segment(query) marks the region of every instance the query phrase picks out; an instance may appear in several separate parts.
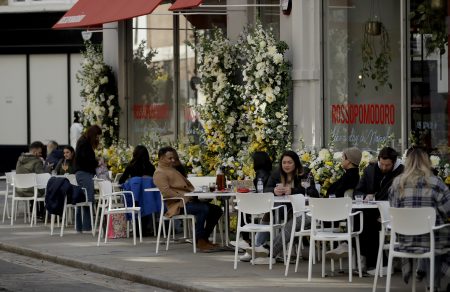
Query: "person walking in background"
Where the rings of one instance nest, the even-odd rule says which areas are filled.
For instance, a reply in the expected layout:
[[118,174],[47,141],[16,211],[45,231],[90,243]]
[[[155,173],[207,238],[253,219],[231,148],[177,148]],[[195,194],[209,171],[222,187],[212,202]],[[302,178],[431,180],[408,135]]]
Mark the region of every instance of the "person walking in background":
[[76,173],[75,172],[75,167],[74,163],[75,151],[73,147],[68,145],[63,148],[63,155],[64,157],[60,160],[56,166],[55,170],[57,175],[72,174]]
[[[431,164],[428,154],[420,148],[410,148],[407,152],[404,172],[394,179],[389,195],[390,206],[398,208],[412,208],[431,207],[436,210],[436,225],[441,225],[447,222],[450,217],[450,191],[443,181],[432,173]],[[449,227],[435,231],[435,275],[431,275],[429,270],[430,264],[429,259],[418,259],[418,278],[427,277],[428,287],[430,282],[430,276],[434,276],[434,291],[439,291],[441,278],[445,272],[441,268],[443,262],[449,261],[450,253],[450,229]],[[397,250],[401,251],[422,253],[428,252],[430,248],[429,235],[409,236],[399,236]],[[403,270],[403,276],[406,282],[409,278],[411,272],[411,265],[405,264],[409,267]],[[404,259],[404,261],[409,261],[409,259]]]
[[78,140],[81,136],[83,131],[83,127],[81,123],[80,124],[81,113],[78,111],[74,111],[74,119],[73,123],[70,128],[70,145],[74,148],[76,148],[76,145]]
[[[78,139],[75,154],[75,172],[78,185],[86,189],[89,202],[94,202],[94,184],[93,180],[98,164],[95,154],[95,150],[99,144],[102,131],[100,127],[96,125],[93,125]],[[77,212],[76,220],[77,230],[78,232],[87,231],[91,231],[92,228],[90,215],[88,207],[82,207],[81,212]],[[80,213],[83,212],[83,215]]]

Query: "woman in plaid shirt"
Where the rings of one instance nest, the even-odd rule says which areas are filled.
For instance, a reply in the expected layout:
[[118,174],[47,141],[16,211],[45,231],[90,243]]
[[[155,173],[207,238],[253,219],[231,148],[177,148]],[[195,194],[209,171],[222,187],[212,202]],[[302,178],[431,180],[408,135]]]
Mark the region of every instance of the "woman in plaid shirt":
[[[424,151],[418,148],[412,148],[408,150],[407,155],[404,172],[395,179],[390,190],[389,199],[391,207],[406,207],[410,208],[431,207],[435,208],[436,212],[436,225],[445,224],[450,216],[450,191],[443,181],[438,177],[433,174],[430,160],[428,154]],[[438,288],[440,284],[441,275],[446,272],[450,256],[450,228],[444,228],[435,232],[435,247],[436,253],[435,266],[435,284]],[[419,236],[399,236],[400,245],[398,249],[402,251],[422,253],[429,250],[429,236],[425,235]],[[418,270],[418,274],[425,272],[428,280],[429,268],[429,259],[419,259]],[[409,278],[409,274],[405,275],[404,269],[404,278],[406,282]]]

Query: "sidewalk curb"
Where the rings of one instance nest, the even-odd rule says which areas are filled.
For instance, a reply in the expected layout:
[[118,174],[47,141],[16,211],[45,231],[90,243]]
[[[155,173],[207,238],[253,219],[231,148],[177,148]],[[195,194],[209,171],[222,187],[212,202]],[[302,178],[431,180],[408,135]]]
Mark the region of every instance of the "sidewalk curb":
[[56,256],[26,248],[7,244],[0,242],[0,250],[38,259],[76,268],[121,279],[152,286],[174,291],[187,292],[207,292],[211,290],[187,286],[181,284],[159,279],[129,273],[125,271],[122,271],[76,260],[60,256]]

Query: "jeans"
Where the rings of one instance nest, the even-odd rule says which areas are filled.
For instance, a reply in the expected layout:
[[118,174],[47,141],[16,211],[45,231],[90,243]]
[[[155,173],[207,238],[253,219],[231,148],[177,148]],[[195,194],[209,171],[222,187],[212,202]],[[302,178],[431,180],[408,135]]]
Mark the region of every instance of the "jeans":
[[[93,203],[94,199],[94,184],[93,179],[94,175],[90,173],[82,171],[76,171],[76,179],[79,186],[86,189],[87,193],[88,201]],[[92,231],[90,212],[89,207],[82,206],[84,207],[77,207],[76,218],[76,228],[78,232],[85,231]]]
[[196,219],[196,226],[195,224],[196,232],[196,236],[197,240],[201,239],[208,240],[209,237],[221,216],[222,216],[222,210],[219,206],[203,202],[197,201],[186,203],[186,212],[189,214],[195,215]]

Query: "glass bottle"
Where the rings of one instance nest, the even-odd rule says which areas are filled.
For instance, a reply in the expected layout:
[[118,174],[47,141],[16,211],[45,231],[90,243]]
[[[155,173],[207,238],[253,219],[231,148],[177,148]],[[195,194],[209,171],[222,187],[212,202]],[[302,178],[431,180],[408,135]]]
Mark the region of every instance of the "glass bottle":
[[225,175],[220,166],[217,170],[216,175],[216,186],[218,191],[224,191],[226,187],[226,182]]

